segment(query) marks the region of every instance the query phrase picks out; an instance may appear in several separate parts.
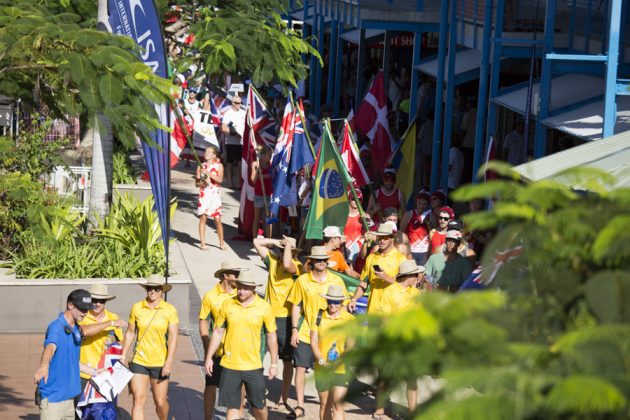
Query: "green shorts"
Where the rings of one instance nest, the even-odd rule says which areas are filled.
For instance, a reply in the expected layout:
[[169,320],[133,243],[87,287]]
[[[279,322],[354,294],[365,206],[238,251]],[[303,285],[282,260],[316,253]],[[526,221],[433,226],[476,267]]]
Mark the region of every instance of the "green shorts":
[[309,369],[313,367],[314,362],[312,349],[310,344],[305,343],[299,340],[298,347],[294,349],[293,356],[293,363],[295,367],[303,367]]
[[248,400],[252,406],[257,409],[263,409],[266,405],[266,386],[262,368],[253,370],[244,371],[234,370],[223,367],[223,370],[221,375],[219,388],[220,392],[219,401],[229,409],[238,409],[241,405],[241,388],[244,383],[246,394]]
[[323,392],[330,391],[334,387],[343,387],[347,388],[349,383],[347,374],[332,373],[326,372],[327,373],[315,371],[315,385],[318,392]]

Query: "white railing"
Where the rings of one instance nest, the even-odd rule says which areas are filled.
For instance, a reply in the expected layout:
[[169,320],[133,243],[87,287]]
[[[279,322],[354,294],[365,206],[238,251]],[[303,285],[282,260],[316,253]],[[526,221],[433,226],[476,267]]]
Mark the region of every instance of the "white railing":
[[89,207],[91,184],[91,167],[83,166],[71,166],[67,167],[56,167],[56,171],[48,176],[48,185],[57,190],[58,194],[68,197],[74,197],[78,202],[72,207],[77,209],[84,214],[88,212]]

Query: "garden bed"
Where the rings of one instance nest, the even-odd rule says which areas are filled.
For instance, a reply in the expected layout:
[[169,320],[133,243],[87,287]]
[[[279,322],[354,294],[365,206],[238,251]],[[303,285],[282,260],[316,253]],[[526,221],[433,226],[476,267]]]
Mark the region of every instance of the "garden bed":
[[[118,314],[123,319],[127,321],[132,304],[144,298],[146,292],[137,284],[144,283],[144,279],[18,279],[13,275],[8,275],[4,272],[0,272],[0,296],[2,296],[2,305],[0,305],[0,332],[7,333],[41,333],[45,331],[48,324],[65,308],[67,295],[74,289],[81,288],[88,290],[92,284],[102,283],[108,285],[110,293],[118,297],[107,304],[107,309]],[[178,309],[180,324],[180,329],[189,329],[189,290],[192,282],[177,241],[172,243],[170,255],[171,269],[172,275],[169,279],[169,283],[173,285],[173,289],[167,294],[167,300]]]

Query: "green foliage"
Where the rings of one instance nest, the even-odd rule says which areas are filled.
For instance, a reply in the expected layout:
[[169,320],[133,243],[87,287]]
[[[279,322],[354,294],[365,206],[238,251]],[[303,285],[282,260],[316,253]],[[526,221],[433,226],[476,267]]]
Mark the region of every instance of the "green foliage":
[[[198,52],[196,59],[201,61],[205,72],[210,76],[221,76],[225,72],[250,76],[255,84],[263,84],[276,81],[285,86],[295,86],[298,81],[307,78],[308,67],[302,60],[301,54],[309,54],[321,62],[321,58],[316,49],[311,46],[308,41],[301,38],[301,34],[286,26],[281,17],[287,10],[287,2],[283,0],[197,0],[197,1],[177,1],[182,10],[181,17],[189,26],[189,32],[196,34],[193,46]],[[190,56],[186,56],[175,64],[184,71],[190,64]]]
[[[41,177],[54,172],[55,166],[64,165],[59,153],[60,149],[68,144],[68,139],[61,139],[57,141],[46,141],[45,136],[49,132],[51,125],[51,121],[47,120],[29,130],[21,130],[20,134],[17,138],[13,139],[9,137],[0,137],[0,171],[9,171],[19,173],[28,174],[33,181],[41,180]],[[36,114],[33,119],[35,121],[39,120]]]
[[113,184],[137,184],[137,178],[131,165],[127,153],[123,150],[118,150],[113,153]]
[[42,101],[49,108],[53,117],[81,115],[82,126],[93,124],[97,113],[104,113],[110,120],[114,135],[125,144],[134,145],[136,135],[150,143],[149,131],[156,128],[165,128],[160,125],[153,104],[168,102],[171,83],[154,75],[151,70],[139,60],[140,48],[129,38],[98,31],[90,27],[95,22],[88,16],[92,15],[96,4],[82,1],[60,2],[53,1],[45,6],[33,1],[0,0],[0,89],[7,97],[18,98],[37,109]]
[[[482,266],[489,267],[500,261],[501,265],[492,284],[502,291],[464,292],[449,296],[434,292],[422,294],[415,306],[387,318],[368,316],[368,330],[356,341],[360,344],[342,357],[348,366],[354,366],[358,374],[369,374],[391,391],[410,380],[426,375],[439,378],[442,386],[415,414],[415,418],[473,419],[588,418],[624,419],[629,417],[630,381],[630,303],[630,263],[627,209],[630,202],[630,190],[612,190],[615,180],[595,169],[568,171],[553,179],[524,185],[508,166],[492,166],[504,179],[481,184],[464,186],[453,194],[456,200],[466,201],[475,198],[496,200],[492,209],[465,217],[466,225],[473,229],[495,228],[498,232],[482,258]],[[524,252],[509,259],[503,252],[522,245]],[[574,185],[590,187],[588,194],[565,187],[569,181]]]
[[[157,216],[153,210],[153,199],[149,198],[142,203],[130,196],[124,195],[116,202],[107,218],[102,221],[92,237],[84,235],[80,227],[85,218],[68,207],[58,206],[49,214],[42,216],[41,228],[21,240],[22,252],[11,253],[12,261],[8,266],[21,278],[126,278],[145,277],[150,274],[164,272],[165,268],[164,253]],[[171,205],[171,214],[175,211],[176,204]]]

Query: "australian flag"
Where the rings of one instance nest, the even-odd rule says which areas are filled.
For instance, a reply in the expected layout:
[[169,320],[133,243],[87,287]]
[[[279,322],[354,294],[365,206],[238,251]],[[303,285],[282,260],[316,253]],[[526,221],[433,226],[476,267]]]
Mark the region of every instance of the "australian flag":
[[[275,147],[271,165],[272,169],[272,175],[273,191],[271,199],[270,212],[272,218],[277,217],[280,206],[289,207],[297,204],[296,179],[296,173],[306,165],[314,163],[314,157],[305,134],[300,114],[291,99],[289,98],[285,107],[280,134]],[[304,111],[299,107],[303,116]]]

